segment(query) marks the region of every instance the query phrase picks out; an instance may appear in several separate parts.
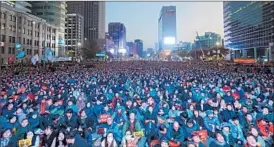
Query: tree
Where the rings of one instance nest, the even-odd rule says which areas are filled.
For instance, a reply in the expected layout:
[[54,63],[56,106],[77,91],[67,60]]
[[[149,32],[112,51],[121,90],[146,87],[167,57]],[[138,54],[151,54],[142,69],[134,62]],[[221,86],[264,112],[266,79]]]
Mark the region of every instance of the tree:
[[179,50],[178,52],[177,50],[177,55],[179,55],[181,57],[185,57],[190,56],[188,51],[186,50]]
[[84,46],[81,50],[81,54],[84,59],[90,59],[95,57],[96,56],[96,52],[97,54],[100,50],[99,46],[97,42],[93,40],[94,41],[91,41]]

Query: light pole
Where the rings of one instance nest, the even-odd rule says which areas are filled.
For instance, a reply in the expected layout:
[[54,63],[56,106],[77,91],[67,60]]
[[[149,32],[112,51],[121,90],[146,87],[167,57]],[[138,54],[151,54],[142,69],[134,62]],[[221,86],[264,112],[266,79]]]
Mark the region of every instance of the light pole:
[[77,49],[76,54],[77,52],[76,60],[78,61],[79,58],[80,60],[79,55],[79,49],[81,45],[81,42],[78,42],[77,45]]
[[216,49],[217,56],[217,60],[219,60],[219,57],[218,48],[220,44],[219,42],[216,42],[217,50]]

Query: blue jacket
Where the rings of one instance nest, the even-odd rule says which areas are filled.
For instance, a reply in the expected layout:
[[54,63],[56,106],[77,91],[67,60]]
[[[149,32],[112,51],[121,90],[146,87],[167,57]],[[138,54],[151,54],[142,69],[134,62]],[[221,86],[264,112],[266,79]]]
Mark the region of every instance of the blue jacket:
[[172,125],[171,125],[168,130],[168,138],[169,140],[173,139],[174,141],[183,143],[185,139],[186,135],[185,136],[183,128],[180,127],[178,131],[176,131],[174,130]]
[[216,126],[220,126],[220,123],[218,118],[214,116],[211,120],[208,116],[205,116],[204,119],[204,125],[207,130],[211,132],[213,131],[213,124],[216,129]]

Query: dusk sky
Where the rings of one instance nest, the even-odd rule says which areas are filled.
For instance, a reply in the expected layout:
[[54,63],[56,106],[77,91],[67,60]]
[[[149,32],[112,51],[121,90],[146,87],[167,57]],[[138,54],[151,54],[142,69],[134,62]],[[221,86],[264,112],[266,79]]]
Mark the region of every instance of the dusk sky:
[[157,41],[158,24],[157,22],[162,6],[168,6],[172,5],[176,6],[177,16],[177,41],[182,41],[193,42],[196,35],[196,31],[198,31],[199,35],[204,33],[208,31],[215,32],[219,34],[223,37],[223,2],[106,2],[106,32],[108,28],[107,25],[110,22],[120,22],[125,24],[126,28],[127,41],[134,41],[134,39],[139,39],[143,40],[144,44],[144,49],[150,48],[154,48]]

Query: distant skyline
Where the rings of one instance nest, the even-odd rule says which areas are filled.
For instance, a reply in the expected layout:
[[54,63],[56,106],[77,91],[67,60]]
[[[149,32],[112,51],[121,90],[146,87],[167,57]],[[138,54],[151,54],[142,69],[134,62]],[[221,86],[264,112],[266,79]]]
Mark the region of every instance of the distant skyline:
[[177,41],[191,42],[195,39],[197,30],[200,36],[206,32],[214,32],[220,34],[223,38],[223,2],[106,2],[106,32],[108,31],[108,22],[119,22],[124,23],[127,30],[127,42],[132,41],[139,39],[143,40],[144,44],[144,49],[150,48],[154,48],[157,41],[158,29],[158,20],[162,6],[168,6],[172,5],[176,6],[177,24]]

